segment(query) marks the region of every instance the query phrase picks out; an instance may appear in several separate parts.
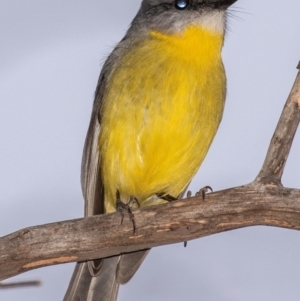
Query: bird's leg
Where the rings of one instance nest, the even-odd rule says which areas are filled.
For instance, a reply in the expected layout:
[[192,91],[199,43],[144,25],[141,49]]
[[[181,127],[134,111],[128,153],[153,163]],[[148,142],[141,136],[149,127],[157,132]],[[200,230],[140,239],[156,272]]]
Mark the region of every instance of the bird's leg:
[[[189,190],[187,193],[187,198],[193,197],[192,196],[192,192]],[[184,246],[186,249],[187,245],[187,241],[184,241]]]
[[[178,198],[176,198],[168,194],[169,195],[164,195],[161,193],[156,195],[158,196],[158,197],[167,201],[170,202],[178,200]],[[189,192],[188,190],[187,197],[191,197],[192,194],[190,190]],[[184,247],[187,247],[187,241],[184,241]]]
[[132,204],[135,203],[139,206],[137,207],[140,207],[140,204],[137,198],[133,195],[132,196],[131,194],[130,199],[128,203],[129,206],[131,207]]
[[126,211],[129,215],[129,217],[132,223],[133,227],[133,233],[135,233],[136,229],[136,225],[134,215],[132,212],[131,208],[131,204],[134,202],[138,204],[139,208],[140,206],[140,205],[137,198],[134,196],[130,196],[130,199],[128,203],[126,204],[121,200],[119,191],[117,191],[116,196],[116,207],[118,212],[120,212],[121,216],[121,224],[123,223],[124,215],[124,211]]

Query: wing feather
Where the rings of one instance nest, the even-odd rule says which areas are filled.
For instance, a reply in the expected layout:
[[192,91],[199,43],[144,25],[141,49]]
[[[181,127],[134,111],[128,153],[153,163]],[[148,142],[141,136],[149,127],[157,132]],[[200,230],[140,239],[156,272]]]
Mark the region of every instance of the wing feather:
[[[94,301],[116,301],[118,289],[120,283],[126,283],[132,277],[143,261],[149,250],[113,257],[86,262],[77,264],[67,291],[64,301],[79,299]],[[126,43],[125,38],[108,58],[102,69],[95,94],[95,99],[85,143],[83,154],[81,170],[81,181],[82,189],[85,201],[85,217],[105,213],[104,200],[104,190],[101,173],[101,158],[98,145],[99,136],[101,131],[101,109],[103,102],[107,80],[114,67],[114,62],[118,61],[123,52],[126,47],[122,47],[122,43]]]

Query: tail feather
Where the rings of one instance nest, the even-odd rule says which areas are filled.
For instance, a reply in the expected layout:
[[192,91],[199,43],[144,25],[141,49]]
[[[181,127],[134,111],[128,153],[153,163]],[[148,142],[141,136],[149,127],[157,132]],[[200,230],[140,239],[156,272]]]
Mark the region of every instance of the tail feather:
[[119,285],[116,279],[116,272],[120,256],[104,259],[102,265],[101,272],[98,276],[94,277],[90,274],[87,262],[81,263],[77,263],[72,277],[68,288],[63,301],[116,301],[118,292]]
[[88,293],[92,276],[90,274],[87,263],[83,262],[85,263],[77,263],[74,271],[68,288],[64,298],[63,301],[77,301],[86,300]]
[[101,273],[96,277],[92,277],[92,279],[86,301],[116,301],[117,297],[119,285],[116,278],[116,273],[117,267],[120,259],[120,255],[115,257],[105,259],[101,268]]
[[124,284],[128,282],[134,275],[144,260],[148,253],[149,253],[150,249],[149,250],[133,252],[134,253],[123,254],[120,259],[117,270],[117,280],[120,284]]

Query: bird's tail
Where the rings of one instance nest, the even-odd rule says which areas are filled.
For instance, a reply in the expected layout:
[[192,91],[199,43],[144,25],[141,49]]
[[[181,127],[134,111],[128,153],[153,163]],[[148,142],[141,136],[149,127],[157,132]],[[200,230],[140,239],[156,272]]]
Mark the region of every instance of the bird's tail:
[[77,263],[74,271],[67,291],[63,301],[114,301],[117,299],[118,289],[119,285],[116,280],[116,271],[120,256],[117,256],[103,260],[100,274],[97,276],[92,276],[89,270],[88,263],[86,262],[81,263]]
[[87,262],[77,263],[63,301],[116,301],[117,299],[119,285],[128,282],[132,277],[141,264],[148,253],[148,251],[139,251],[133,253],[102,259],[104,260],[99,261],[99,266],[93,271],[91,271],[91,262]]

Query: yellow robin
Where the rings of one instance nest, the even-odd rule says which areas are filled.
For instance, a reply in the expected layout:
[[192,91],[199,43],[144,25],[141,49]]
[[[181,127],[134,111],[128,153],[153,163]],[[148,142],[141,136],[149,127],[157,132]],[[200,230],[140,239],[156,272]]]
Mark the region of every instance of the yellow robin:
[[[168,197],[177,198],[183,193],[199,168],[212,142],[222,117],[226,92],[226,78],[221,55],[226,26],[226,9],[237,0],[143,0],[140,8],[125,36],[108,57],[102,69],[96,90],[91,119],[84,150],[82,166],[82,184],[85,201],[85,216],[117,211],[117,201],[127,204],[133,197],[142,206],[164,203]],[[63,301],[116,301],[119,285],[128,282],[144,259],[147,252],[142,251],[129,254],[77,264],[67,292]]]

